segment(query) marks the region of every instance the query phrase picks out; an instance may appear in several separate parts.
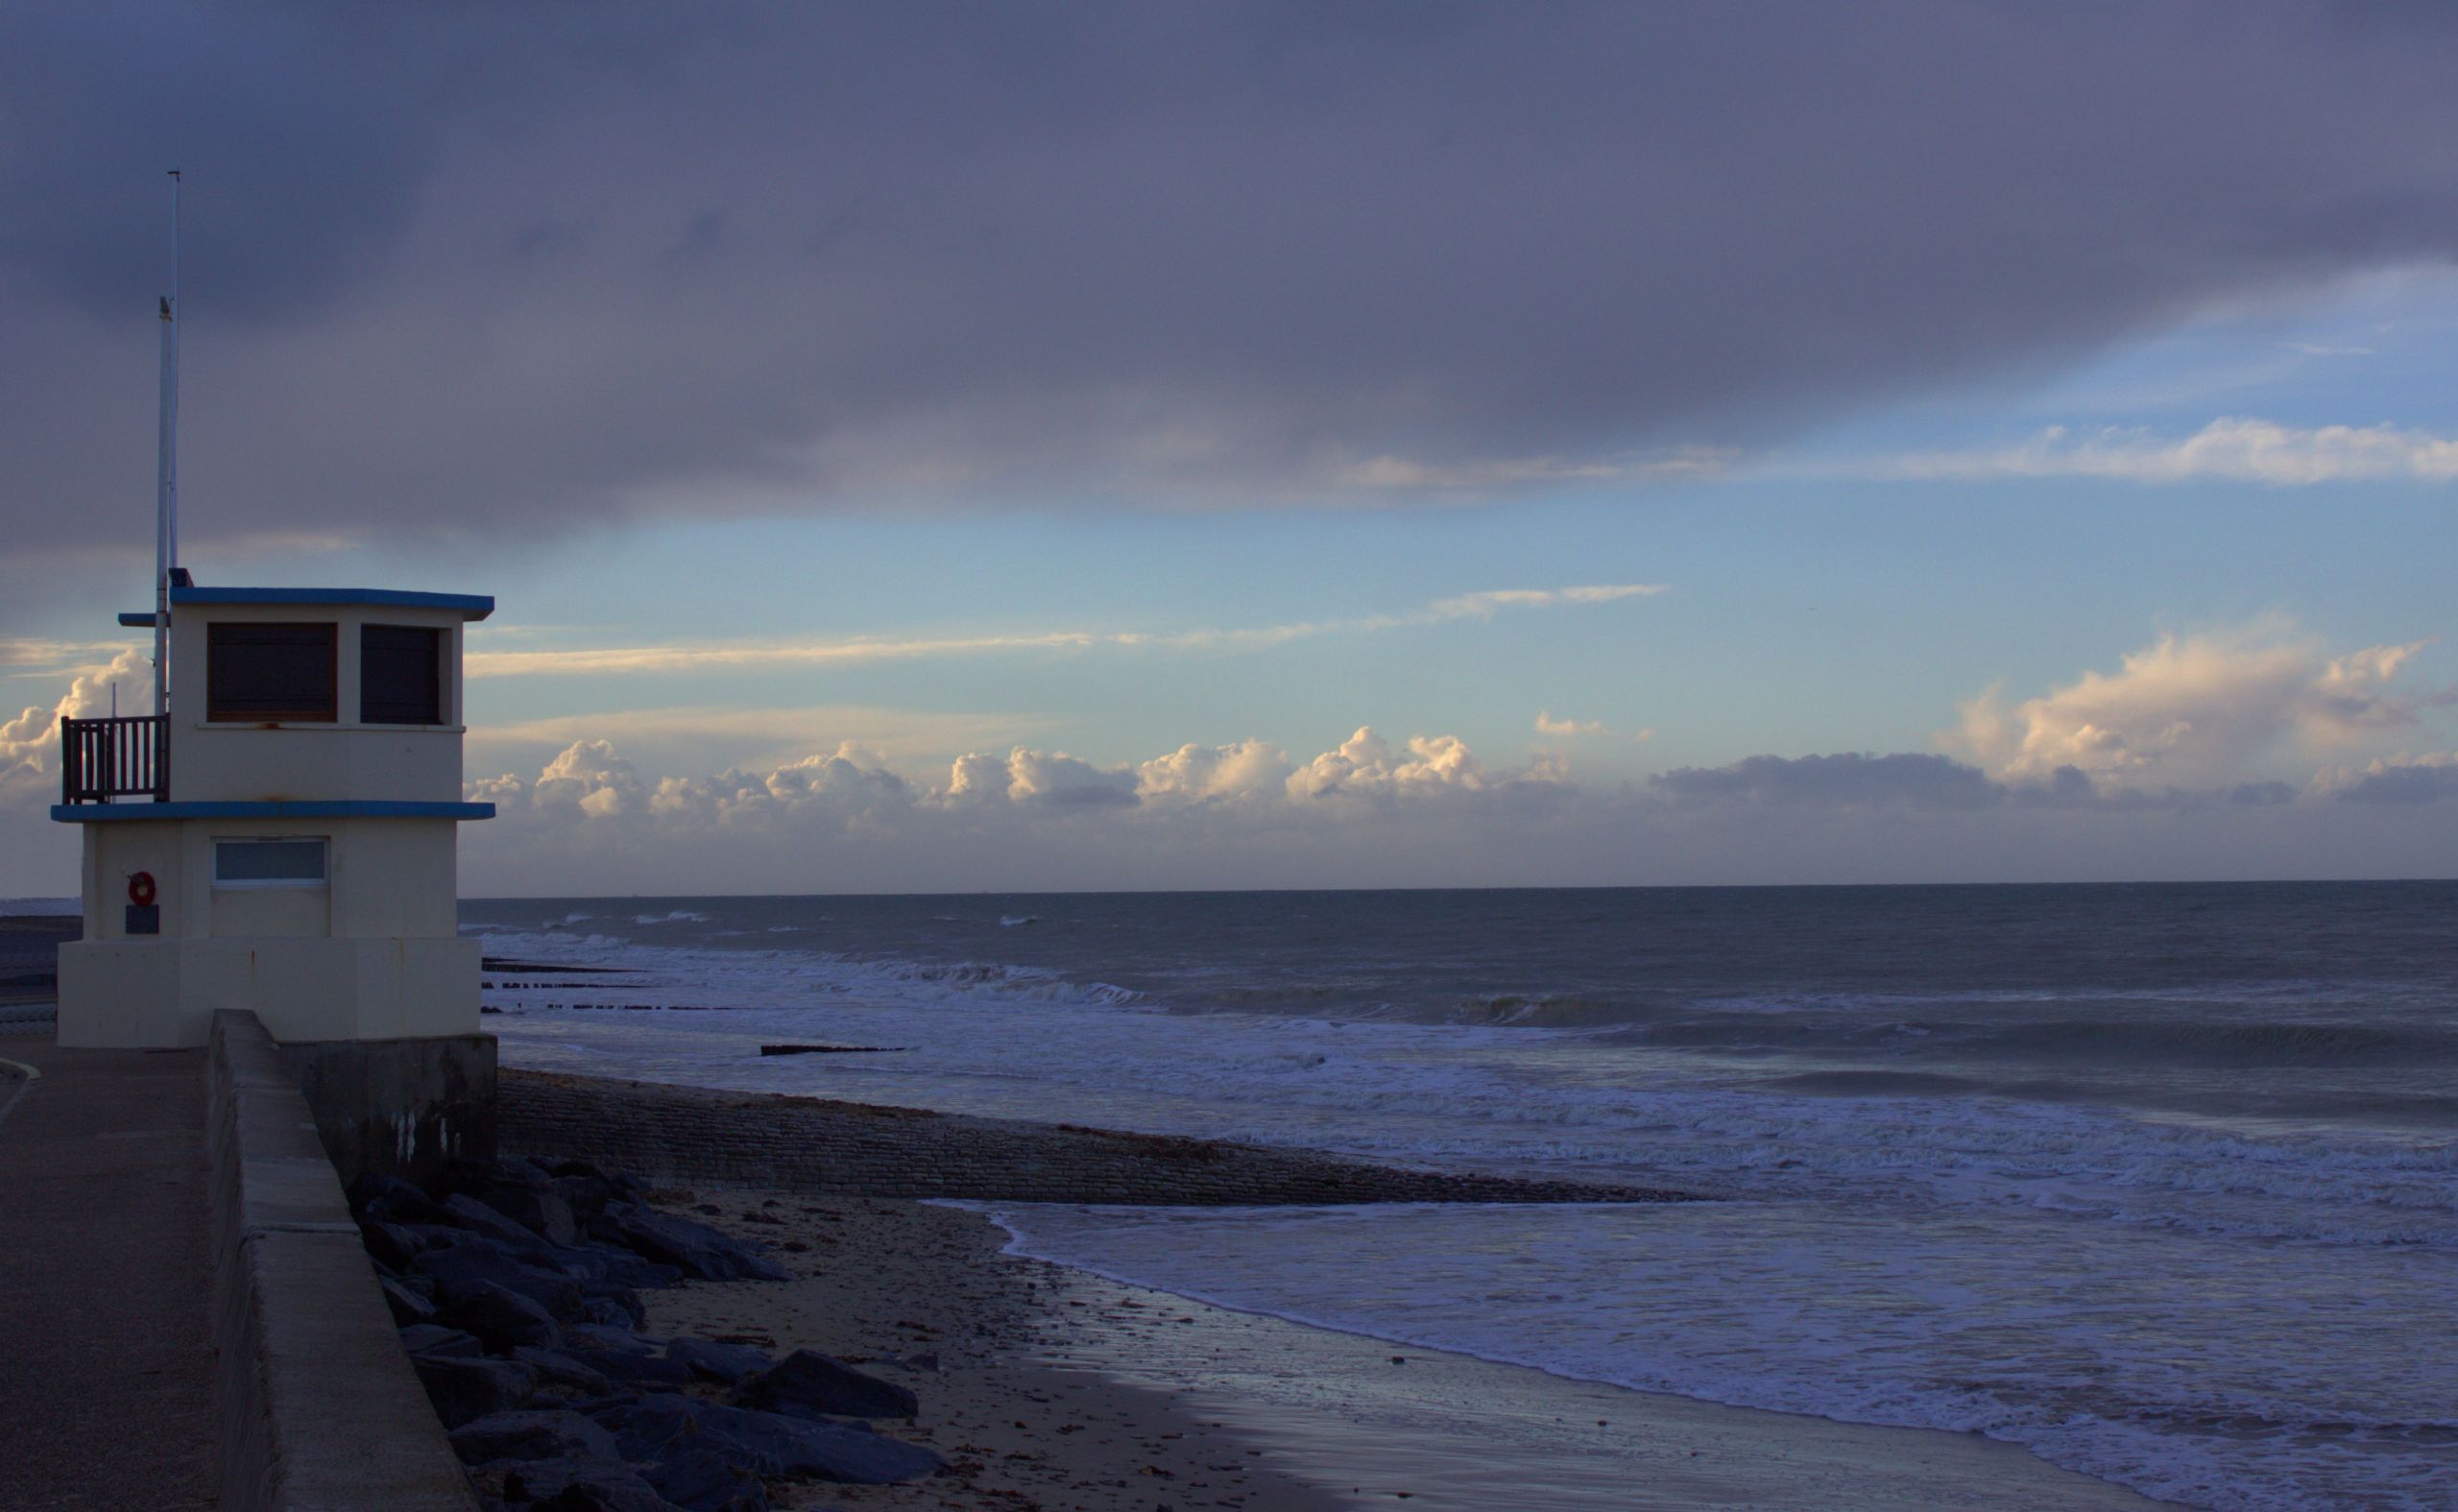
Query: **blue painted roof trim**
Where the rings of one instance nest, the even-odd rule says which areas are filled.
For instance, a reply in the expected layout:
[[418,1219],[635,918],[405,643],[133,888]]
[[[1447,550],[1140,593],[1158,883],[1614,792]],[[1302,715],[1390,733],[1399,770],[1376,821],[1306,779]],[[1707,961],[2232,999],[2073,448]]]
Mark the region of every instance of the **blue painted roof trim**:
[[[317,588],[197,587],[171,588],[169,595],[171,605],[371,606],[457,611],[468,620],[485,619],[494,611],[494,596],[369,588]],[[140,623],[151,626],[151,615],[140,616]]]
[[494,818],[497,808],[491,803],[396,801],[315,801],[282,802],[208,801],[197,802],[56,804],[51,807],[51,819],[62,823],[205,819],[329,819],[369,817],[391,818],[436,818],[469,821]]

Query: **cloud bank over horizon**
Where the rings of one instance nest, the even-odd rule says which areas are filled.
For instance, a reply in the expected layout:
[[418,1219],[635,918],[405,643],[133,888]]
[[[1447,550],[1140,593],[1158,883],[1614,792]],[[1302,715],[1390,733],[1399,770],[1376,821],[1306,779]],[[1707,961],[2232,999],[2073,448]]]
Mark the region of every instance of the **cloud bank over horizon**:
[[[552,893],[554,876],[727,875],[790,890],[885,876],[912,888],[1303,885],[1309,876],[1347,885],[1766,880],[1767,857],[1797,852],[1818,880],[1976,879],[1952,859],[2024,838],[2024,875],[2153,876],[2179,835],[2238,856],[2239,875],[2286,875],[2296,864],[2369,876],[2361,853],[2427,857],[2458,836],[2458,751],[2401,751],[2311,770],[2301,781],[2258,775],[2266,766],[2427,733],[2427,714],[2458,700],[2450,689],[2395,692],[2391,684],[2427,647],[2422,641],[2327,655],[2292,624],[2275,620],[2195,636],[2165,635],[2120,663],[2009,708],[1992,691],[1964,705],[1963,728],[1939,738],[1961,751],[1750,756],[1718,767],[1678,767],[1635,782],[1585,782],[1559,751],[1498,766],[1452,733],[1388,738],[1369,727],[1305,760],[1265,740],[1187,745],[1145,760],[1105,764],[1031,744],[959,756],[937,775],[896,766],[855,741],[770,769],[651,777],[605,739],[573,742],[531,779],[510,774],[470,783],[470,796],[498,804],[501,819],[471,836],[475,874]],[[1594,733],[1592,727],[1539,718],[1544,733]]]
[[[907,778],[853,744],[771,770],[649,779],[603,741],[563,752],[532,780],[511,776],[471,783],[471,795],[499,804],[499,819],[468,831],[464,874],[476,893],[913,891],[2141,879],[2203,876],[2440,875],[2458,830],[2458,752],[2376,759],[2367,767],[2321,772],[2306,787],[2272,780],[2206,790],[2100,789],[2070,768],[2046,783],[2010,786],[1953,757],[1922,753],[1749,756],[1725,767],[1675,769],[1640,785],[1582,786],[1566,766],[1545,761],[1495,770],[1454,737],[1416,735],[1398,747],[1368,729],[1301,766],[1264,742],[1188,748],[1142,763],[1108,767],[1028,746],[959,757],[942,783]],[[2181,846],[2216,859],[2180,873]]]
[[[231,8],[164,1],[17,16],[0,68],[18,132],[0,164],[0,281],[19,359],[0,368],[0,440],[13,459],[6,513],[17,550],[84,549],[122,534],[120,501],[145,495],[162,167],[188,172],[189,473],[220,539],[497,539],[660,516],[1090,500],[1166,506],[1431,499],[1702,473],[1824,418],[1946,384],[2047,370],[2205,309],[2295,296],[2369,270],[2448,263],[2458,252],[2456,24],[2433,8],[2267,4],[2151,11],[2005,4],[1528,9],[1450,4],[800,7]],[[2004,455],[1926,464],[2007,474],[2447,477],[2449,441],[2352,417],[2336,428],[2230,421],[2187,441],[2061,436]]]
[[[529,776],[512,771],[470,781],[469,797],[497,804],[499,818],[465,829],[465,880],[476,892],[922,890],[1343,885],[1512,885],[2159,876],[2185,841],[2215,876],[2430,874],[2458,841],[2458,751],[2427,746],[2458,690],[2417,682],[2429,641],[2332,651],[2277,618],[2203,633],[2166,635],[2099,670],[2011,705],[1992,689],[1967,702],[1939,751],[1747,756],[1719,766],[1679,766],[1635,781],[1584,778],[1563,749],[1497,762],[1450,732],[1389,737],[1368,726],[1303,758],[1266,739],[1184,744],[1143,760],[1102,763],[1032,742],[964,752],[933,769],[852,740],[769,767],[648,772],[608,738],[575,738]],[[138,652],[83,670],[56,705],[32,707],[0,729],[0,820],[36,825],[58,783],[56,719],[102,708],[111,681],[142,683]],[[1539,732],[1593,738],[1596,725],[1540,716]],[[31,873],[0,890],[42,891]]]

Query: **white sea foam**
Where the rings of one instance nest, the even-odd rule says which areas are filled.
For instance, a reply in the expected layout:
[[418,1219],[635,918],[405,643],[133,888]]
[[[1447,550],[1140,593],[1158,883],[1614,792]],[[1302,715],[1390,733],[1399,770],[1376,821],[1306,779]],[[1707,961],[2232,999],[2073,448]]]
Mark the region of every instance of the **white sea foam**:
[[[751,1089],[822,1092],[877,1101],[1337,1148],[1390,1159],[1682,1186],[1729,1199],[1691,1208],[1253,1214],[1070,1209],[1016,1210],[1006,1218],[1032,1251],[1208,1300],[1650,1389],[1864,1421],[1983,1430],[2148,1492],[2224,1506],[2428,1505],[2458,1444],[2458,1421],[2417,1404],[2458,1401],[2458,1355],[2433,1344],[2458,1329],[2458,1143],[1976,1096],[1809,1096],[1764,1090],[1765,1067],[1733,1069],[1594,1031],[1171,1012],[1137,991],[1009,964],[858,960],[816,951],[659,948],[566,931],[494,938],[521,958],[621,966],[629,987],[550,985],[490,992],[508,1062]],[[906,1044],[910,1052],[831,1064],[756,1055],[758,1041],[786,1034]],[[733,1010],[681,1015],[569,1011],[550,1003],[628,1000]]]

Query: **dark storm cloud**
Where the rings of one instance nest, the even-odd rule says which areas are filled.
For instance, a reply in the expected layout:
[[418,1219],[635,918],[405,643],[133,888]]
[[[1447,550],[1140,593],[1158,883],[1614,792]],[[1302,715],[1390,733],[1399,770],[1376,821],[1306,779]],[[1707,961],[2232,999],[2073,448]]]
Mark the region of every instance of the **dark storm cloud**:
[[1654,788],[1674,800],[1698,803],[1747,802],[1783,805],[1863,807],[1978,808],[2003,802],[2007,791],[1979,769],[1940,756],[1917,754],[1863,755],[1846,753],[1792,758],[1759,755],[1721,768],[1680,768],[1651,779]]
[[0,289],[11,329],[0,383],[8,527],[21,543],[92,540],[149,495],[152,356],[165,166],[190,175],[188,477],[198,529],[550,529],[749,489],[760,502],[1309,499],[1360,475],[1386,483],[1544,478],[1536,461],[1765,440],[1808,417],[1938,382],[2055,362],[2210,300],[2458,248],[2458,34],[2427,11],[2325,5],[1333,6],[90,7],[10,21],[0,40]]
[[2339,787],[2336,796],[2343,802],[2396,804],[2421,804],[2458,797],[2458,761],[2376,761],[2370,770],[2354,774]]
[[2079,768],[2060,766],[2044,782],[1999,782],[1981,769],[1942,756],[1922,753],[1842,754],[1798,756],[1754,756],[1723,767],[1675,769],[1650,779],[1650,787],[1661,797],[1688,806],[1735,805],[1780,808],[1958,811],[1990,808],[2201,812],[2214,809],[2277,806],[2298,797],[2293,785],[2276,781],[2248,782],[2214,788],[2103,789]]

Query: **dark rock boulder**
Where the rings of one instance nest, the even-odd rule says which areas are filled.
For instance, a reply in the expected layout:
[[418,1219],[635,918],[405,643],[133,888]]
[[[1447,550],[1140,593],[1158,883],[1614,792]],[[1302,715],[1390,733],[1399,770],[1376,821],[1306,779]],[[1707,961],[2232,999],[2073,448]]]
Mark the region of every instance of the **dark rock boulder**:
[[652,1461],[690,1448],[698,1430],[699,1404],[686,1397],[669,1393],[648,1393],[635,1398],[603,1404],[590,1409],[589,1414],[615,1436],[621,1454],[629,1462]]
[[555,1247],[544,1260],[577,1280],[602,1282],[628,1287],[661,1289],[679,1284],[684,1278],[680,1268],[649,1260],[628,1249],[597,1242]]
[[492,1349],[500,1351],[523,1345],[558,1347],[564,1340],[553,1315],[534,1299],[489,1282],[477,1282],[466,1284],[446,1284],[441,1288],[438,1320],[448,1326],[476,1335]]
[[645,1194],[640,1183],[627,1175],[611,1174],[584,1161],[562,1161],[548,1164],[553,1191],[565,1200],[584,1229],[612,1204],[637,1202]]
[[412,1356],[412,1363],[441,1421],[448,1430],[497,1413],[515,1410],[529,1401],[537,1386],[537,1374],[528,1366],[503,1360],[458,1358],[428,1354]]
[[918,1400],[908,1388],[868,1375],[818,1352],[800,1349],[768,1370],[744,1380],[736,1392],[737,1400],[754,1408],[770,1408],[789,1404],[831,1415],[868,1418],[912,1418],[918,1409]]
[[413,1271],[434,1280],[438,1304],[448,1307],[457,1295],[481,1284],[490,1284],[528,1297],[557,1319],[579,1320],[583,1315],[584,1284],[559,1271],[531,1264],[499,1245],[483,1241],[422,1254],[414,1263]]
[[484,1354],[483,1344],[476,1336],[461,1331],[429,1324],[400,1328],[399,1334],[403,1348],[410,1355],[430,1355],[451,1357],[481,1357]]
[[445,1221],[437,1202],[418,1187],[394,1176],[365,1172],[351,1182],[347,1194],[352,1215],[367,1220],[411,1224],[431,1224]]
[[553,1189],[571,1211],[577,1223],[585,1228],[613,1203],[631,1200],[631,1194],[608,1179],[589,1176],[563,1176],[555,1179]]
[[880,1431],[873,1420],[828,1415],[799,1404],[783,1404],[770,1409],[763,1409],[797,1421],[823,1424],[843,1428],[850,1430],[876,1434]]
[[922,1478],[945,1467],[937,1453],[859,1428],[792,1419],[780,1414],[698,1403],[696,1444],[762,1476],[819,1479],[851,1484],[887,1484]]
[[617,1390],[614,1381],[581,1356],[568,1351],[522,1345],[512,1350],[511,1357],[538,1371],[542,1389],[551,1387],[590,1397],[612,1396]]
[[440,1222],[434,1223],[396,1224],[416,1237],[426,1251],[444,1250],[461,1246],[494,1242],[459,1224]]
[[626,1327],[587,1324],[575,1324],[566,1329],[567,1340],[575,1347],[645,1355],[658,1354],[667,1341],[640,1334]]
[[578,1159],[561,1159],[544,1163],[542,1167],[553,1179],[584,1181],[608,1189],[615,1200],[633,1200],[645,1192],[644,1184],[627,1172],[610,1172],[589,1161]]
[[689,1449],[671,1452],[656,1462],[639,1467],[643,1477],[668,1501],[687,1512],[769,1512],[771,1504],[764,1483],[756,1476],[727,1460],[723,1455],[705,1450]]
[[604,1322],[618,1327],[639,1327],[646,1322],[646,1308],[638,1292],[629,1286],[607,1281],[585,1280],[577,1282],[581,1302],[569,1315],[569,1321]]
[[569,1204],[557,1190],[517,1187],[489,1187],[468,1194],[474,1201],[489,1208],[550,1245],[566,1246],[575,1243],[580,1236],[579,1224]]
[[581,1316],[590,1323],[628,1330],[645,1326],[646,1313],[636,1293],[625,1292],[610,1297],[585,1297]]
[[625,1460],[656,1463],[688,1451],[707,1452],[761,1477],[814,1479],[861,1484],[884,1484],[919,1478],[944,1467],[936,1453],[854,1427],[803,1420],[665,1394],[650,1394],[627,1404],[608,1404],[590,1414],[614,1434]]
[[494,1164],[500,1181],[507,1184],[525,1185],[542,1190],[551,1185],[553,1174],[544,1164],[518,1155],[503,1155]]
[[770,1369],[775,1362],[765,1353],[755,1348],[692,1337],[677,1337],[668,1344],[664,1356],[683,1363],[701,1379],[722,1384],[732,1384],[748,1376]]
[[379,1285],[397,1328],[432,1323],[438,1312],[431,1300],[409,1288],[396,1279],[379,1277]]
[[454,1159],[447,1165],[440,1182],[440,1190],[449,1193],[466,1193],[489,1187],[523,1185],[545,1186],[552,1180],[543,1169],[518,1157],[481,1159],[463,1157]]
[[624,1465],[585,1461],[539,1461],[517,1466],[505,1476],[506,1503],[526,1506],[530,1512],[672,1512],[673,1506],[643,1478]]
[[456,1193],[446,1199],[444,1206],[447,1221],[494,1240],[518,1253],[528,1253],[543,1247],[545,1241],[528,1227],[485,1202],[465,1193]]
[[364,1218],[358,1224],[363,1244],[371,1258],[379,1265],[397,1273],[411,1269],[416,1257],[430,1247],[417,1230],[409,1226]]
[[687,1277],[715,1281],[745,1279],[788,1280],[791,1274],[752,1247],[706,1224],[652,1211],[633,1204],[613,1204],[592,1228],[593,1233],[625,1245],[649,1259],[677,1267]]
[[568,1349],[568,1353],[585,1364],[615,1381],[637,1385],[665,1387],[688,1385],[700,1379],[686,1363],[657,1356],[617,1351]]
[[464,1464],[484,1465],[509,1460],[591,1460],[614,1462],[620,1459],[614,1435],[591,1419],[570,1410],[518,1410],[482,1417],[450,1431],[453,1449]]

